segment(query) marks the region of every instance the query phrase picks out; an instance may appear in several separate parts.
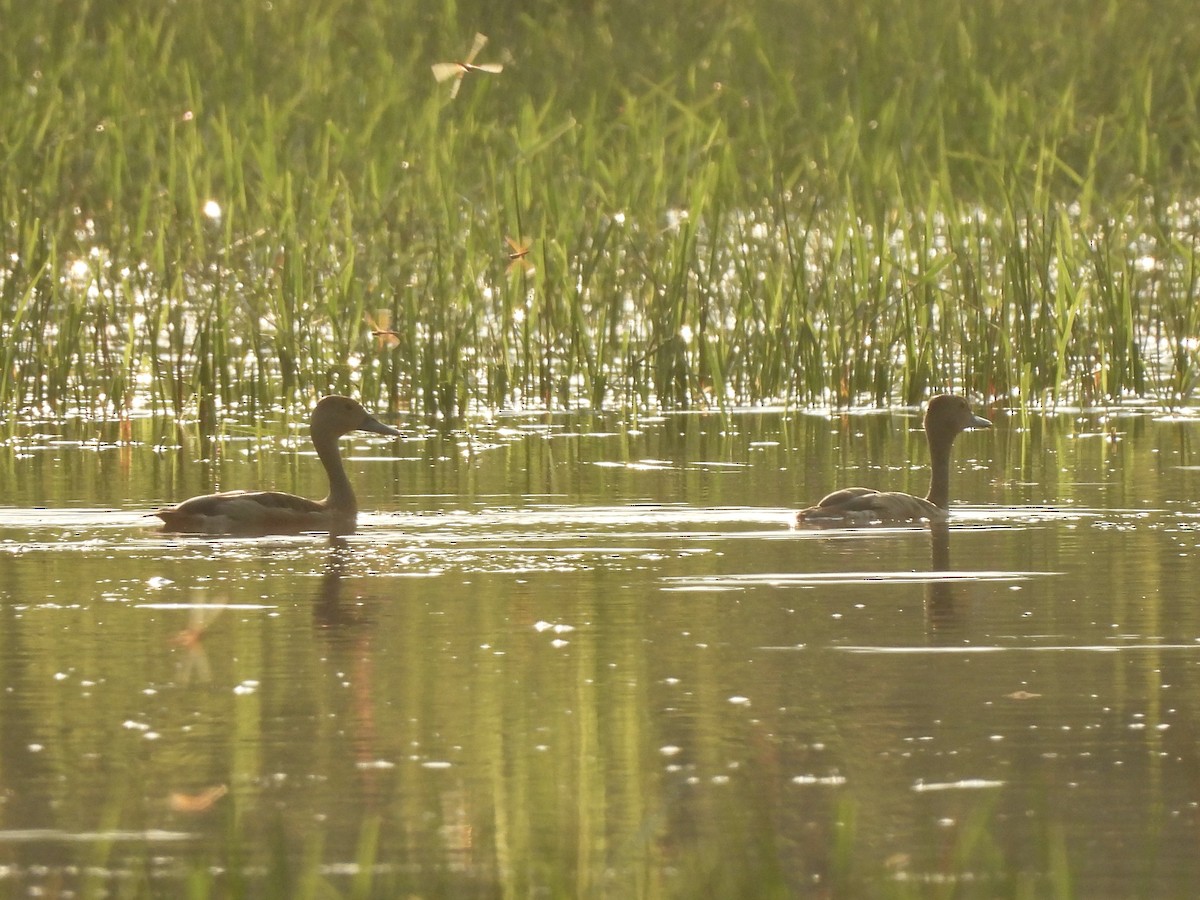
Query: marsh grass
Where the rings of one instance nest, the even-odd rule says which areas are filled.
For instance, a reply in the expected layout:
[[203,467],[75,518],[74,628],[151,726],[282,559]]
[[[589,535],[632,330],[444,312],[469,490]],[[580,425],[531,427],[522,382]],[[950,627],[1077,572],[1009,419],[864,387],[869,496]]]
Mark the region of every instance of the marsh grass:
[[[636,5],[542,7],[512,18],[484,4],[456,4],[434,14],[416,4],[282,0],[271,6],[83,2],[31,8],[0,0],[10,47],[1,71],[0,246],[0,407],[117,412],[149,406],[187,416],[202,408],[287,403],[335,388],[438,419],[504,407],[679,407],[779,401],[800,404],[911,402],[947,386],[1027,405],[1149,397],[1169,405],[1191,402],[1197,384],[1197,57],[1200,33],[1189,6],[1069,2],[786,4],[764,0],[734,9],[704,0],[662,10]],[[489,57],[508,63],[501,76],[467,77],[455,101],[430,77],[429,63],[457,57],[476,29],[490,34]],[[531,266],[510,270],[506,237],[529,241]],[[378,342],[367,317],[386,309],[396,341]]]

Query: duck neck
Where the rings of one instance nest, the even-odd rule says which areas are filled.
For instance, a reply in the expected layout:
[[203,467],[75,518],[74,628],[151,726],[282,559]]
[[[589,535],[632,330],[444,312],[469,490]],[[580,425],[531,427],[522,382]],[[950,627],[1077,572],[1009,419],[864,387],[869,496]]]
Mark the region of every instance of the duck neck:
[[937,440],[930,436],[928,440],[930,453],[931,467],[931,477],[929,491],[926,498],[928,502],[942,509],[948,509],[949,500],[950,456],[952,441]]
[[357,512],[356,499],[345,471],[338,446],[337,437],[329,435],[313,435],[312,440],[318,456],[326,471],[329,482],[329,493],[324,502],[329,509],[339,512],[353,514]]

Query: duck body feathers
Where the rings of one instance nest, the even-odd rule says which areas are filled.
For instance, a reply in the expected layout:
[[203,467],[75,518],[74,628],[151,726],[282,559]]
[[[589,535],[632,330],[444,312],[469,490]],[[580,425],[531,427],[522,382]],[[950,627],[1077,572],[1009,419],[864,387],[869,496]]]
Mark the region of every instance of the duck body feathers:
[[154,514],[163,520],[165,530],[184,533],[281,533],[334,530],[340,524],[353,523],[355,516],[353,510],[340,516],[321,502],[283,492],[236,490],[194,497],[173,506],[158,510]]
[[948,517],[948,511],[937,506],[925,499],[902,492],[884,491],[861,487],[852,487],[833,492],[820,500],[817,505],[801,511],[797,515],[798,522],[806,524],[858,525],[922,521],[945,521]]

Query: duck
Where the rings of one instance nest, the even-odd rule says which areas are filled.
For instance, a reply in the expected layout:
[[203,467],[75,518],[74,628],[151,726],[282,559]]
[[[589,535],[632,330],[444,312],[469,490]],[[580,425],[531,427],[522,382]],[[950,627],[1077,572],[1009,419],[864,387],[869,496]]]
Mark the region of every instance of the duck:
[[924,498],[897,491],[883,491],[862,487],[849,487],[826,495],[815,505],[796,513],[796,524],[802,526],[840,526],[918,521],[943,522],[949,518],[949,484],[951,447],[958,434],[965,430],[990,428],[992,422],[973,413],[967,401],[959,395],[941,394],[932,398],[927,405],[923,423],[930,453],[931,475],[929,491]]
[[338,446],[339,438],[356,430],[398,437],[402,432],[376,420],[354,399],[343,396],[325,396],[317,403],[310,418],[310,438],[329,479],[329,495],[321,500],[313,500],[284,492],[236,490],[197,496],[151,513],[162,520],[164,532],[217,534],[234,533],[268,534],[310,532],[351,533],[356,525],[357,501],[343,465]]

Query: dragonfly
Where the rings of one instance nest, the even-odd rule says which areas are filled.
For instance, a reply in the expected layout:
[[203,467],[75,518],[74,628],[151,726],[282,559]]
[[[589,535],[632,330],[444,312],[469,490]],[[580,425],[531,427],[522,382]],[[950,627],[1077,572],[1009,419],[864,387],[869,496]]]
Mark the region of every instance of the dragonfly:
[[511,249],[507,256],[509,261],[505,274],[513,272],[514,268],[520,267],[527,274],[533,271],[534,267],[528,256],[532,242],[527,240],[519,242],[506,235],[505,239]]
[[373,314],[369,312],[364,313],[365,318],[372,335],[376,338],[377,349],[388,349],[398,347],[401,341],[399,333],[391,328],[392,315],[389,309],[379,309]]
[[450,99],[455,98],[467,72],[474,71],[498,74],[503,71],[503,65],[497,63],[475,64],[474,60],[478,54],[488,42],[487,36],[476,32],[472,46],[464,60],[457,62],[435,63],[431,68],[436,81],[440,83],[450,79],[455,79],[450,90]]

